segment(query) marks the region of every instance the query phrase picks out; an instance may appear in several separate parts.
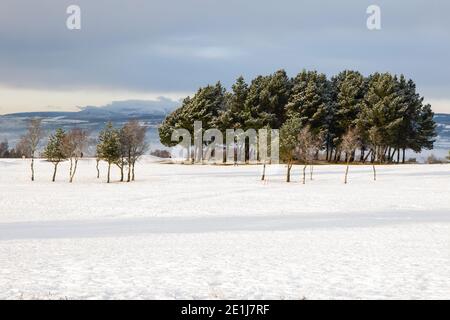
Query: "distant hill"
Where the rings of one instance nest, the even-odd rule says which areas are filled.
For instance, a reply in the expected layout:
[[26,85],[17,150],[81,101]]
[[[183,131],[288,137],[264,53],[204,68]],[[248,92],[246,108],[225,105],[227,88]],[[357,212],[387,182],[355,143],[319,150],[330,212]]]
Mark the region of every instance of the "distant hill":
[[11,146],[15,145],[20,137],[25,132],[27,123],[29,119],[36,117],[42,118],[44,130],[49,133],[59,127],[69,130],[75,126],[88,130],[94,137],[104,126],[106,122],[110,121],[118,127],[130,119],[137,119],[144,122],[148,127],[148,138],[150,143],[156,146],[161,147],[156,129],[166,116],[178,106],[179,102],[162,97],[153,101],[135,100],[117,101],[104,106],[89,106],[80,108],[80,111],[70,112],[56,112],[52,111],[44,112],[25,112],[0,115],[0,141],[7,139]]
[[[72,112],[35,112],[17,113],[0,116],[0,141],[7,139],[12,147],[24,133],[26,129],[27,121],[34,117],[39,117],[43,119],[43,124],[45,132],[50,132],[54,130],[58,127],[68,130],[76,126],[88,130],[93,137],[103,128],[106,122],[111,121],[118,127],[130,119],[138,119],[144,122],[148,127],[147,137],[152,149],[163,148],[160,142],[157,127],[163,121],[165,117],[179,105],[179,102],[164,98],[161,98],[155,101],[149,101],[131,100],[114,102],[108,105],[99,107],[89,106],[80,109],[80,111]],[[429,151],[425,151],[418,155],[408,151],[408,157],[417,158],[418,161],[424,161],[428,155],[433,154],[438,157],[444,158],[450,149],[450,114],[436,114],[435,119],[437,126],[437,136],[435,145],[433,150]]]
[[49,118],[58,118],[70,120],[103,121],[114,121],[133,118],[145,119],[150,118],[159,118],[164,117],[177,107],[179,103],[176,101],[161,97],[153,101],[141,100],[136,100],[116,101],[104,106],[88,106],[80,108],[80,111],[70,112],[55,112],[51,111],[47,112],[27,112],[7,114],[1,117],[12,118],[30,118],[34,117]]

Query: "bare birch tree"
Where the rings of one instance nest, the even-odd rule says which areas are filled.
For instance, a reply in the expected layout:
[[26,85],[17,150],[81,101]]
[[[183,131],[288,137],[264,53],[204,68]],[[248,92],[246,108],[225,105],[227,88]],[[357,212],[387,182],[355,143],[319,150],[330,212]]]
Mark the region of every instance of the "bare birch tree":
[[88,136],[87,132],[79,128],[74,128],[66,134],[64,143],[65,145],[65,150],[66,154],[70,161],[69,176],[69,182],[72,183],[76,172],[79,159],[83,156],[83,153],[88,143]]
[[349,164],[352,158],[351,156],[352,154],[356,149],[359,145],[360,140],[359,135],[357,129],[351,128],[343,135],[341,145],[341,149],[346,155],[346,164],[345,179],[344,183],[347,184],[347,180],[349,168]]
[[286,182],[290,182],[291,172],[292,167],[294,162],[299,142],[298,138],[300,130],[300,122],[298,118],[292,117],[287,120],[282,126],[280,130],[280,148],[279,152],[281,160],[286,163],[287,167]]
[[128,166],[127,182],[134,181],[135,179],[135,165],[138,160],[148,149],[148,144],[145,139],[147,128],[146,126],[141,124],[136,120],[131,120],[126,123],[122,129],[124,147],[126,156],[126,162]]
[[314,162],[315,159],[318,159],[318,155],[323,145],[324,141],[324,132],[320,132],[320,133],[313,135],[315,134],[312,135],[311,146],[309,152],[310,152],[309,156],[310,162],[310,180],[313,180]]
[[38,118],[34,118],[29,121],[26,134],[23,138],[24,147],[31,158],[31,181],[34,181],[35,177],[34,165],[34,161],[36,154],[37,149],[40,142],[43,136],[43,132],[41,126],[42,120]]
[[381,165],[381,159],[382,157],[379,145],[380,145],[382,141],[382,137],[377,128],[374,127],[369,130],[368,134],[369,138],[369,142],[373,153],[374,161],[372,161],[373,174],[373,178],[375,182],[377,178],[376,169],[375,164],[376,166],[376,162],[377,158],[378,160]]
[[303,177],[302,181],[304,185],[306,182],[306,169],[308,165],[312,165],[312,162],[314,158],[315,150],[315,142],[314,137],[310,129],[310,126],[306,126],[300,130],[300,132],[298,135],[298,143],[297,150],[298,158],[303,164]]

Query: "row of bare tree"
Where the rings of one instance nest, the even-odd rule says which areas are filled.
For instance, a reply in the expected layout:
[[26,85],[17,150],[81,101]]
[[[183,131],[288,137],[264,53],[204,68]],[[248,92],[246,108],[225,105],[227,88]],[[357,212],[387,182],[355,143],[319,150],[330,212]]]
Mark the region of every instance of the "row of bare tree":
[[[281,129],[280,158],[287,166],[286,182],[291,182],[291,170],[294,163],[297,162],[303,164],[303,174],[302,183],[306,184],[306,170],[309,165],[310,169],[310,180],[313,176],[314,161],[317,160],[324,138],[323,134],[314,134],[310,126],[300,127],[294,119],[288,119]],[[348,183],[348,178],[349,166],[355,157],[355,152],[360,146],[361,142],[361,138],[356,128],[350,128],[342,137],[340,149],[344,154],[346,166],[344,183]],[[376,180],[376,173],[375,162],[372,162],[373,174],[373,179]],[[263,181],[265,176],[263,172],[262,179]]]
[[[106,161],[108,165],[107,182],[110,183],[110,177],[111,165],[114,164],[120,169],[121,175],[121,181],[124,181],[124,170],[128,167],[127,182],[135,181],[135,165],[138,160],[148,150],[148,145],[145,140],[147,127],[136,120],[130,120],[119,129],[114,128],[112,123],[108,123],[104,129],[100,132],[98,139],[91,139],[88,132],[80,128],[73,128],[67,132],[59,128],[50,136],[42,154],[46,159],[54,165],[52,181],[56,180],[57,169],[59,164],[64,161],[70,161],[69,172],[69,182],[72,183],[76,173],[79,160],[83,157],[90,144],[96,144],[96,160],[97,178],[100,178],[99,161]],[[44,137],[44,132],[41,119],[31,119],[28,125],[26,134],[22,136],[16,147],[16,153],[20,153],[24,157],[31,159],[31,180],[35,181],[35,159],[38,155],[38,148],[40,143]]]

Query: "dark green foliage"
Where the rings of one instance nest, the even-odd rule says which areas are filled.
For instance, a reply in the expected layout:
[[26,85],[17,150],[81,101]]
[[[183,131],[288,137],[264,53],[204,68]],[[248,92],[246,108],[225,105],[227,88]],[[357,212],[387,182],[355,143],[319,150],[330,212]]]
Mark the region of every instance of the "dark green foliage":
[[118,130],[114,128],[111,122],[109,122],[104,129],[100,132],[99,137],[99,142],[97,146],[97,154],[101,160],[103,160],[109,163],[113,163],[117,161],[121,156],[121,152],[120,135]]
[[[414,81],[406,79],[403,75],[398,77],[387,73],[375,73],[366,78],[357,71],[346,70],[328,80],[326,76],[316,71],[302,71],[291,80],[283,69],[267,76],[257,76],[248,85],[242,76],[238,78],[232,88],[232,92],[227,92],[219,83],[199,89],[193,97],[186,97],[181,106],[167,117],[159,129],[161,142],[168,147],[179,143],[170,141],[173,129],[182,128],[187,129],[193,138],[193,121],[202,121],[203,129],[216,128],[225,133],[225,129],[258,129],[267,127],[278,129],[293,118],[300,127],[309,126],[312,134],[323,137],[323,144],[319,149],[326,149],[326,159],[330,161],[339,161],[342,152],[340,144],[345,133],[352,129],[357,129],[360,149],[360,160],[388,162],[404,160],[405,149],[411,149],[419,153],[422,149],[432,149],[436,134],[431,107],[423,104],[423,98],[417,93]],[[351,162],[356,156],[352,153]]]
[[52,181],[54,182],[56,178],[57,168],[58,164],[63,161],[67,160],[68,156],[66,150],[65,141],[66,143],[66,134],[64,130],[60,128],[58,128],[55,133],[50,136],[48,143],[44,151],[44,155],[48,161],[54,163],[54,171]]
[[97,157],[102,160],[106,161],[108,164],[107,182],[110,183],[110,172],[111,164],[116,163],[121,159],[122,154],[122,150],[120,140],[120,134],[118,130],[114,128],[111,122],[109,122],[104,129],[100,132],[99,139],[97,146]]
[[222,111],[220,115],[218,120],[221,128],[228,129],[238,129],[242,127],[245,123],[244,118],[244,108],[249,92],[249,88],[245,81],[241,75],[232,86],[232,94],[228,98],[228,104],[226,109]]
[[433,145],[435,141],[436,133],[436,125],[433,119],[434,115],[430,104],[427,104],[421,108],[418,121],[418,130],[417,139],[419,147],[429,150],[433,148]]
[[294,85],[286,109],[288,116],[294,116],[298,118],[302,126],[310,126],[312,131],[316,134],[327,129],[329,124],[328,118],[331,110],[330,89],[329,82],[324,74],[320,74],[315,71],[303,71],[295,77],[293,81]]
[[225,88],[224,88],[219,81],[216,85],[212,86],[209,85],[203,88],[200,88],[192,98],[188,97],[183,100],[181,107],[168,116],[159,128],[160,141],[167,146],[174,146],[179,142],[171,142],[171,136],[174,129],[183,128],[189,130],[193,139],[194,121],[202,121],[204,131],[210,128],[221,128],[220,117],[219,117],[225,110],[227,105],[226,101],[227,97]]
[[50,136],[48,143],[44,151],[44,155],[47,159],[49,161],[54,163],[58,163],[62,161],[67,159],[67,155],[65,151],[65,145],[64,145],[66,134],[64,130],[60,128],[58,128],[55,133]]
[[359,72],[346,70],[331,79],[332,87],[332,100],[334,104],[333,106],[332,121],[330,128],[330,137],[332,137],[332,147],[340,145],[341,139],[348,129],[356,127],[358,116],[362,110],[364,97],[367,91],[367,81]]

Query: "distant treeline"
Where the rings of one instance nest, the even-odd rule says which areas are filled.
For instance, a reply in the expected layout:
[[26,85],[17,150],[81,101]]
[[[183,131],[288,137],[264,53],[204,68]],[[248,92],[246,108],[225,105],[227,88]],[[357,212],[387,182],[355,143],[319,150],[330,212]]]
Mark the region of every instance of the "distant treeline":
[[[297,126],[296,133],[302,128],[308,128],[311,134],[321,139],[316,158],[321,154],[324,160],[334,162],[346,160],[349,156],[352,161],[404,162],[406,148],[419,153],[422,149],[432,149],[436,134],[431,105],[423,103],[423,97],[417,92],[415,83],[410,79],[388,73],[374,73],[367,77],[356,71],[344,71],[329,79],[325,75],[316,71],[302,71],[293,78],[288,77],[284,70],[280,70],[270,75],[257,77],[247,84],[242,76],[238,78],[229,92],[219,83],[200,88],[192,97],[185,98],[180,107],[170,114],[159,128],[160,141],[168,147],[178,144],[170,139],[174,129],[184,128],[190,131],[192,136],[194,121],[202,120],[204,129],[217,128],[223,132],[227,129],[256,129],[264,128],[281,129],[288,121],[290,126]],[[358,138],[356,149],[349,155],[344,153],[342,147],[343,138],[350,130]],[[281,136],[281,143],[288,137]]]

